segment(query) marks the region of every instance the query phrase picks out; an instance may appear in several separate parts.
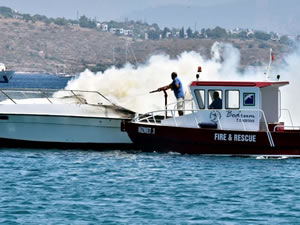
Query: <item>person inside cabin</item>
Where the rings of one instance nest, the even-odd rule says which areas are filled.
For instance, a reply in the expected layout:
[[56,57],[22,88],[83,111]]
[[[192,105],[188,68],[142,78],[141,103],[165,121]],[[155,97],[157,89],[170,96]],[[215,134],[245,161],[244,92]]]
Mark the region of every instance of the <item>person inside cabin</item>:
[[219,96],[219,92],[215,91],[213,93],[213,102],[209,105],[209,109],[222,109],[222,101],[220,97]]
[[176,72],[172,72],[171,77],[173,81],[172,82],[172,83],[168,85],[158,89],[161,91],[163,90],[167,90],[169,89],[173,90],[175,96],[177,100],[177,108],[179,116],[183,116],[184,114],[184,110],[183,112],[184,106],[184,93],[182,84],[180,80],[177,76],[177,74]]

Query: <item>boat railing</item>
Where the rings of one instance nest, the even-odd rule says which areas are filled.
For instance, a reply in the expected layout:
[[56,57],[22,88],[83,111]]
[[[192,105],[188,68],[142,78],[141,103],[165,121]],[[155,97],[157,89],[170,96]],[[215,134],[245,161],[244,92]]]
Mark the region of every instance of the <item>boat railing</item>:
[[[0,89],[0,104],[9,102],[13,104],[20,104],[20,103],[24,104],[24,99],[42,99],[46,100],[49,104],[53,104],[58,103],[57,100],[64,103],[68,103],[67,99],[73,99],[72,103],[83,104],[89,104],[93,105],[95,104],[112,105],[116,105],[98,91],[73,90],[46,89],[30,89],[26,88],[22,89],[9,88],[7,89]],[[32,100],[31,103],[35,103]],[[45,101],[43,102],[45,105]]]
[[[138,115],[133,119],[135,122],[146,123],[153,123],[157,125],[160,124],[161,121],[165,119],[169,119],[171,118],[174,122],[175,126],[178,126],[178,121],[181,117],[176,115],[178,115],[178,110],[176,109],[170,109],[166,110],[159,110],[146,113],[147,114]],[[197,112],[210,111],[215,112],[220,111],[224,111],[226,110],[198,109],[185,109],[181,111],[183,111],[185,115],[193,115],[193,119],[195,123],[194,125],[198,126],[200,123],[205,121],[199,121],[197,117]],[[263,123],[265,127],[264,129],[269,133],[269,129],[267,120],[264,111],[259,109],[251,109],[243,110],[241,109],[237,111],[252,111],[260,113]],[[216,116],[216,124],[218,124],[219,129],[223,129],[222,121],[220,120],[218,116]],[[241,123],[244,131],[245,129],[246,131],[246,126],[244,121],[242,120],[241,119]],[[165,116],[167,115],[172,115],[170,116]]]
[[[178,127],[179,121],[182,117],[178,116],[175,116],[176,112],[178,112],[178,110],[157,110],[159,111],[154,111],[143,115],[139,115],[134,118],[133,121],[135,122],[144,123],[148,124],[149,123],[157,125],[161,125],[161,121],[164,119],[170,119],[165,116],[162,115],[167,115],[169,111],[172,116],[171,119],[173,120],[174,124],[168,124],[168,126],[173,126]],[[197,128],[201,127],[200,124],[201,120],[199,122],[195,112],[206,111],[208,110],[214,112],[217,114],[218,111],[226,111],[224,110],[199,109],[189,109],[191,110],[183,109],[185,110],[180,110],[182,111],[187,115],[193,115],[193,119],[195,123],[190,124],[186,125],[186,124],[182,125],[182,122],[180,125],[184,127],[192,127]],[[271,147],[275,147],[275,146],[271,132],[270,132],[268,124],[264,111],[259,109],[255,109],[251,110],[252,109],[242,110],[241,109],[237,111],[253,111],[258,112],[262,115],[258,118],[263,118],[262,119],[265,127],[264,131],[265,131]],[[221,121],[217,115],[216,114],[216,119],[217,119],[216,123],[208,124],[206,124],[207,127],[212,128],[219,128],[219,130],[223,130],[222,122]],[[245,123],[242,119],[241,121],[244,131],[247,131],[245,124]],[[217,124],[219,126],[214,126]],[[185,113],[189,112],[188,114]]]
[[281,124],[279,124],[275,126],[274,125],[273,132],[277,132],[291,130],[300,130],[300,126],[288,126]]
[[290,109],[281,109],[281,111],[287,112],[288,118],[291,125],[288,127],[294,127],[294,125],[291,114],[289,110]]
[[184,99],[184,100],[173,102],[166,105],[165,108],[166,109],[168,110],[169,108],[173,110],[177,110],[177,104],[179,103],[183,103],[183,109],[185,109],[187,104],[190,103],[191,105],[191,109],[189,110],[193,110],[194,108],[194,99]]
[[[289,125],[283,124],[278,124],[275,126],[274,126],[273,130],[274,132],[292,130],[300,130],[300,126],[295,126],[289,109],[281,109],[281,111],[287,112],[287,119],[290,121],[286,121],[290,124]],[[282,114],[281,112],[281,116],[282,118]]]

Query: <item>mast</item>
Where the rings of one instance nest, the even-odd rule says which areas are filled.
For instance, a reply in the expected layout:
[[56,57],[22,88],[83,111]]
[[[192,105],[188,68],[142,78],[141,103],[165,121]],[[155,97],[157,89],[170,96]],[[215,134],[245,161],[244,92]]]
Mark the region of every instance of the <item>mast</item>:
[[274,57],[273,52],[271,47],[270,50],[269,64],[267,68],[267,70],[265,74],[266,76],[266,80],[269,80],[270,78],[270,74],[269,74],[271,70],[271,66],[273,61],[274,61]]

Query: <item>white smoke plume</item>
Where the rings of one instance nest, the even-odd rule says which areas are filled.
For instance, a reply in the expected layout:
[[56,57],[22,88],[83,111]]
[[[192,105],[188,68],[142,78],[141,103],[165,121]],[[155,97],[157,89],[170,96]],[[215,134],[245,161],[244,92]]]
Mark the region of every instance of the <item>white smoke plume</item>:
[[[161,109],[164,107],[164,94],[161,92],[151,94],[148,92],[171,83],[171,72],[177,72],[179,77],[183,84],[187,99],[191,98],[188,87],[191,82],[194,81],[198,66],[201,66],[203,71],[200,76],[200,80],[254,80],[261,81],[265,80],[266,67],[247,67],[240,73],[240,51],[229,44],[220,43],[216,42],[211,49],[211,57],[208,59],[195,52],[184,52],[175,59],[171,59],[168,55],[157,55],[153,56],[148,60],[147,64],[135,66],[127,63],[124,68],[118,69],[113,67],[103,72],[93,73],[87,70],[80,74],[78,78],[70,81],[65,89],[98,91],[114,102],[116,104],[140,113]],[[277,69],[272,69],[270,73],[272,80],[277,74],[281,74],[281,80],[288,80],[291,84],[289,88],[282,88],[282,105],[284,109],[292,105],[291,112],[295,117],[300,110],[300,104],[294,104],[295,99],[288,97],[298,97],[297,89],[300,83],[299,72],[300,67],[299,63],[300,55],[300,51],[298,50],[285,58],[285,65],[276,67]],[[168,94],[168,102],[175,102],[174,94],[169,89]],[[266,59],[265,66],[270,62]]]

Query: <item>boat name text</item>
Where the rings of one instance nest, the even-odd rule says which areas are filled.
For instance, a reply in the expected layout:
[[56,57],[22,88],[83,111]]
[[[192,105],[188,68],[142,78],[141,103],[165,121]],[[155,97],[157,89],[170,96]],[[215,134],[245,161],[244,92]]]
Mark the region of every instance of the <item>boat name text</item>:
[[217,141],[227,141],[232,142],[230,141],[237,142],[256,142],[256,135],[248,134],[229,134],[219,133],[215,133],[214,136],[214,140]]
[[138,127],[138,133],[145,134],[155,134],[155,128],[147,127]]
[[242,111],[235,112],[231,111],[227,111],[226,117],[228,118],[232,118],[236,119],[236,122],[247,122],[254,123],[255,121],[255,115],[251,114],[247,114],[240,112]]

